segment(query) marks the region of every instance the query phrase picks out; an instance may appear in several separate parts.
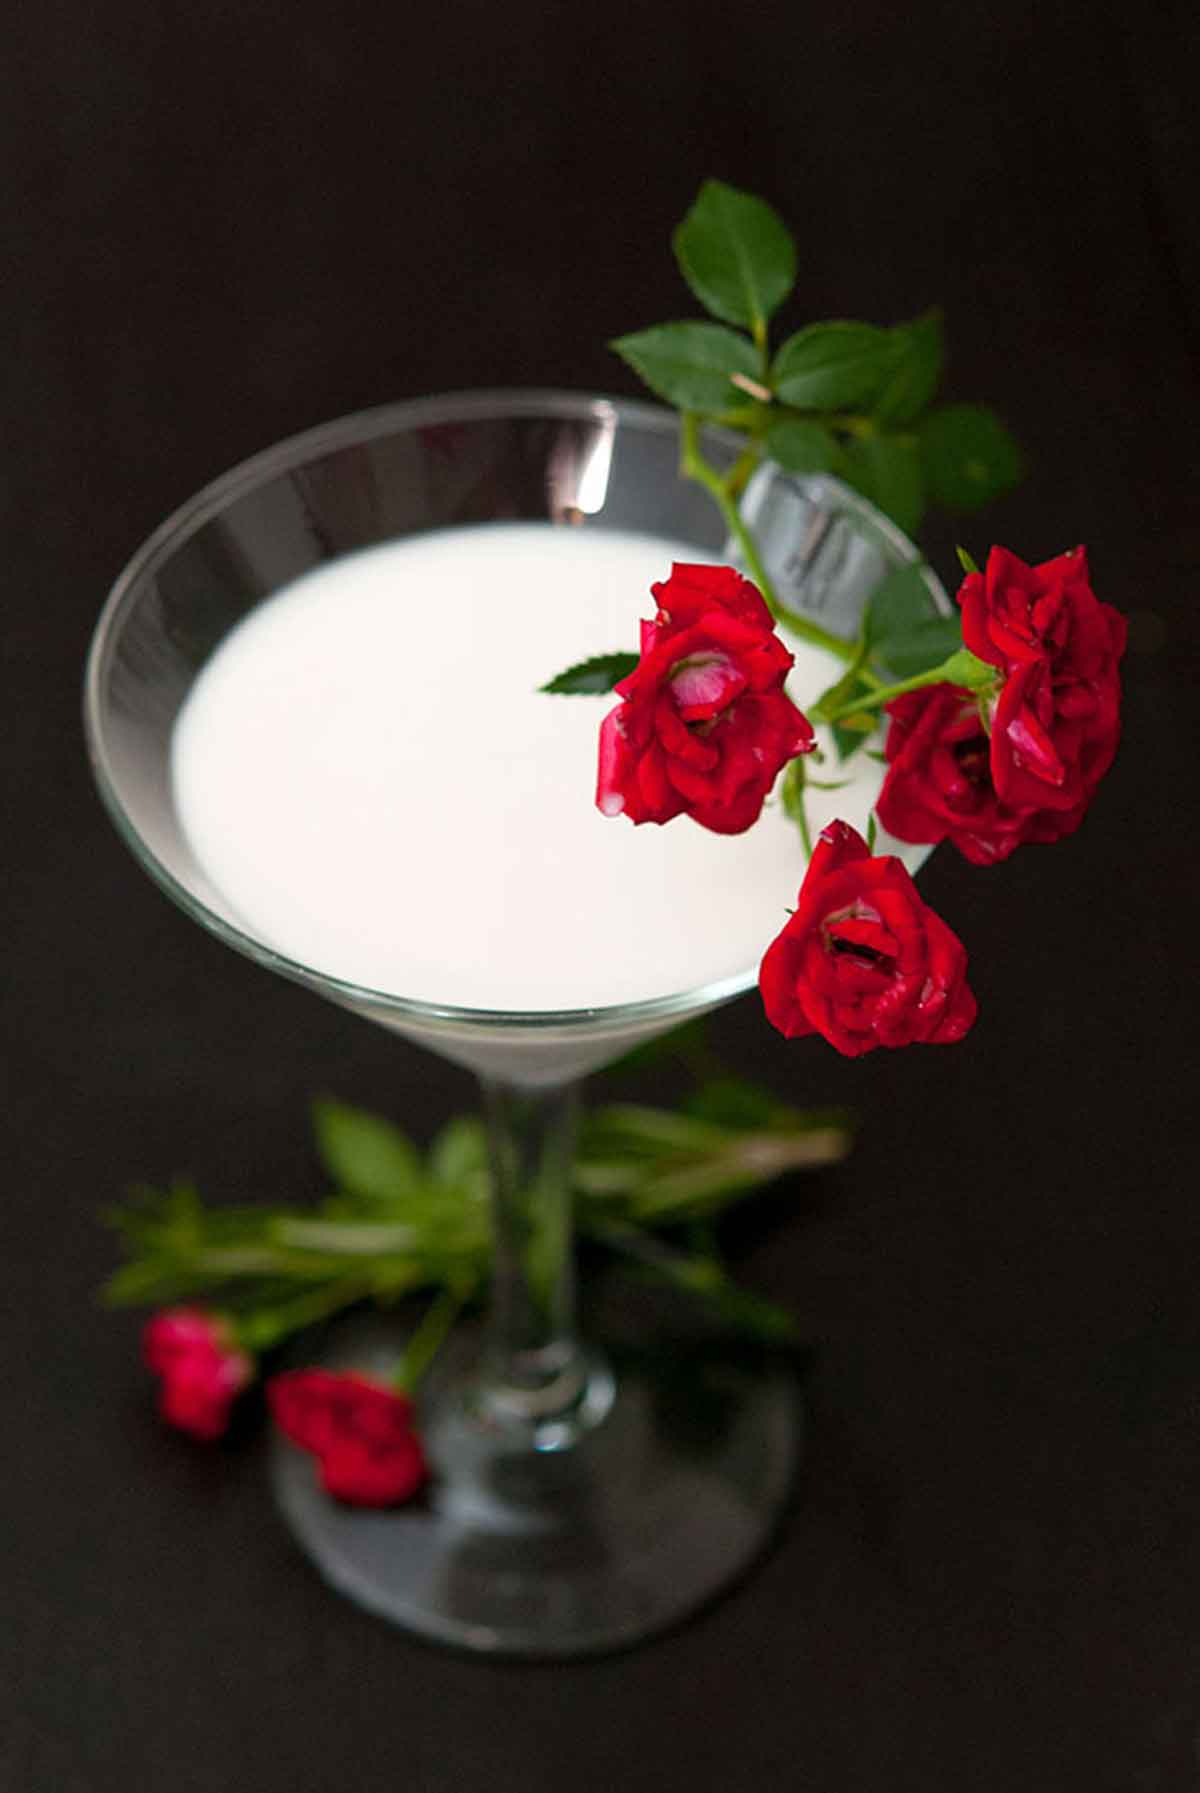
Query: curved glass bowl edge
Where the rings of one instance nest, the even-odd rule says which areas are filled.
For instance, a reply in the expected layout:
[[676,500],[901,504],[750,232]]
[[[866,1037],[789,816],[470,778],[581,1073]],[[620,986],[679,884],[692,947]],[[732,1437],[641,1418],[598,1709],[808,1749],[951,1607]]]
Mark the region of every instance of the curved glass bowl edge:
[[[757,983],[758,965],[688,990],[626,1003],[555,1010],[482,1009],[408,998],[343,979],[283,954],[216,913],[182,884],[150,849],[127,814],[109,774],[100,721],[102,674],[125,607],[136,595],[141,581],[183,540],[213,518],[241,493],[318,455],[363,442],[399,427],[501,415],[613,416],[673,434],[679,424],[674,412],[645,402],[561,389],[497,389],[466,391],[398,401],[350,413],[287,438],[247,458],[211,481],[176,509],[147,537],[118,575],[98,619],[87,655],[83,696],[84,733],[94,782],[117,832],[142,868],[184,913],[225,944],[260,965],[347,1007],[380,1011],[391,1021],[490,1030],[624,1032],[688,1017],[742,995]],[[859,495],[848,492],[856,508],[869,517],[875,529],[906,559],[922,558],[909,539]],[[935,576],[929,584],[934,602],[948,609],[950,603]]]

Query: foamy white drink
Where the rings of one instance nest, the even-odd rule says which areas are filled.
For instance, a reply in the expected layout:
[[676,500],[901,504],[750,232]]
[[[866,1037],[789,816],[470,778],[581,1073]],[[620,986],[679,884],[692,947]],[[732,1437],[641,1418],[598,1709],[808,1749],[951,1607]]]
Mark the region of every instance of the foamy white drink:
[[[587,655],[637,647],[639,618],[654,615],[650,583],[667,578],[673,561],[711,561],[705,551],[656,537],[538,524],[498,524],[433,533],[366,550],[313,571],[257,608],[213,654],[188,698],[175,729],[171,775],[182,824],[199,863],[245,930],[306,967],[389,995],[480,1010],[537,1011],[589,1008],[671,995],[746,972],[785,922],[806,867],[799,833],[774,800],[747,834],[719,837],[682,816],[664,827],[603,818],[594,806],[598,725],[616,697],[547,697],[536,687]],[[836,814],[864,832],[880,771],[864,754],[842,768],[831,753],[814,776],[851,780],[843,789],[809,795],[812,836]],[[832,658],[788,639],[797,659],[788,690],[803,709],[837,676]]]

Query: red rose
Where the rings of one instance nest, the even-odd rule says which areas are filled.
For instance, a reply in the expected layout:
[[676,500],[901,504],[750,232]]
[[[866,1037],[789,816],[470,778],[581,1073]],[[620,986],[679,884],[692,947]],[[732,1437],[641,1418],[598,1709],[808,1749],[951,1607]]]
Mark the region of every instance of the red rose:
[[858,1056],[879,1046],[895,1047],[911,1043],[951,1043],[962,1038],[975,1020],[976,1002],[966,983],[966,954],[961,942],[920,897],[903,863],[893,857],[874,857],[854,829],[838,819],[821,833],[798,897],[796,911],[768,949],[760,968],[760,988],[769,1021],[789,1039],[818,1031],[845,1055]]
[[422,1447],[412,1423],[412,1402],[405,1396],[363,1375],[314,1369],[283,1373],[271,1379],[267,1391],[273,1417],[287,1438],[318,1458],[322,1486],[336,1499],[359,1506],[383,1507],[409,1500],[427,1480],[428,1471]]
[[148,1367],[163,1380],[158,1409],[170,1424],[201,1439],[216,1439],[226,1430],[233,1399],[254,1378],[254,1360],[237,1346],[231,1323],[222,1316],[198,1309],[178,1308],[165,1310],[152,1317],[142,1332],[143,1357]]
[[1031,841],[1050,842],[1072,831],[1083,817],[1085,803],[1072,810],[1013,808],[998,799],[992,776],[991,746],[975,695],[946,684],[922,688],[893,700],[887,707],[890,723],[885,749],[889,766],[876,807],[880,822],[895,838],[914,843],[936,843],[948,838],[973,864],[992,864],[1005,858],[1020,844]]
[[1127,638],[1124,618],[1092,593],[1083,547],[1031,568],[1003,548],[992,548],[985,573],[969,574],[959,592],[965,646],[1004,674],[991,715],[991,777],[997,798],[1011,809],[1057,812],[1064,819],[1056,832],[1065,833],[1077,826],[1095,789],[1114,757],[1120,734],[1120,687],[1118,665]]
[[778,773],[790,759],[814,747],[813,729],[782,689],[794,659],[774,631],[771,615],[757,588],[730,567],[675,565],[669,579],[650,588],[659,605],[654,622],[642,622],[640,664],[615,687],[623,700],[601,725],[597,804],[605,815],[625,814],[635,823],[664,823],[684,812],[717,833],[739,833],[753,825]]
[[1061,832],[1069,832],[1079,823],[1096,788],[1114,758],[1120,735],[1120,688],[1116,661],[1124,642],[1124,620],[1118,617],[1112,633],[1116,642],[1107,677],[1085,682],[1047,660],[1020,667],[1007,677],[999,693],[991,719],[991,771],[998,797],[1015,808],[1057,810],[1071,818]]

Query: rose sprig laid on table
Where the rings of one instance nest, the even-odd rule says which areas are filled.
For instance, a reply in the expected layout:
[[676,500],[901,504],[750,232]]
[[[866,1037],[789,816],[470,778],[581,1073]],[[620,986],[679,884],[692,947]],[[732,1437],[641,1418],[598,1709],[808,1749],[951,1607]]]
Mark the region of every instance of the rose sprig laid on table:
[[[159,1410],[170,1425],[203,1440],[223,1435],[238,1397],[258,1379],[263,1358],[304,1330],[362,1302],[386,1307],[424,1295],[428,1304],[390,1376],[307,1368],[280,1371],[267,1377],[268,1406],[280,1431],[315,1457],[325,1490],[354,1505],[387,1505],[412,1497],[427,1478],[413,1397],[460,1310],[482,1297],[491,1270],[487,1150],[483,1122],[463,1115],[447,1124],[423,1154],[393,1123],[339,1103],[324,1100],[313,1107],[317,1150],[337,1190],[316,1209],[206,1206],[186,1182],[161,1193],[143,1189],[110,1216],[128,1257],[104,1290],[108,1303],[156,1308],[143,1333],[144,1362],[160,1383]],[[789,1314],[736,1285],[721,1260],[710,1223],[725,1207],[790,1171],[836,1162],[850,1149],[850,1128],[843,1111],[802,1112],[780,1103],[750,1084],[721,1075],[702,1083],[679,1112],[622,1101],[586,1114],[571,1179],[580,1232],[594,1244],[625,1258],[641,1273],[692,1293],[729,1324],[773,1343],[795,1342],[797,1330]],[[650,1052],[687,1050],[686,1038]]]

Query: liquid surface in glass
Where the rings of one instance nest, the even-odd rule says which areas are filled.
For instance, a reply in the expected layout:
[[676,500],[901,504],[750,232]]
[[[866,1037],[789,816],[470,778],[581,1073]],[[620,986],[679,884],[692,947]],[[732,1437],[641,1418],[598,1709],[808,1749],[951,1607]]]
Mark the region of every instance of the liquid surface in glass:
[[[711,561],[705,550],[648,536],[544,524],[495,524],[428,534],[368,549],[315,570],[260,605],[221,645],[201,672],[175,726],[171,776],[182,824],[199,862],[247,932],[313,969],[399,997],[485,1009],[548,1010],[609,1005],[684,992],[755,966],[792,907],[806,866],[798,832],[775,799],[747,834],[719,837],[682,816],[664,827],[604,818],[594,806],[598,727],[616,697],[547,697],[536,688],[565,667],[594,654],[637,648],[639,619],[655,613],[649,585],[668,576],[672,561]],[[850,782],[808,798],[812,836],[836,813],[863,831],[879,783],[879,767],[863,754],[842,768],[831,753],[817,776]],[[796,659],[788,690],[803,709],[838,675],[832,658],[788,638]]]

